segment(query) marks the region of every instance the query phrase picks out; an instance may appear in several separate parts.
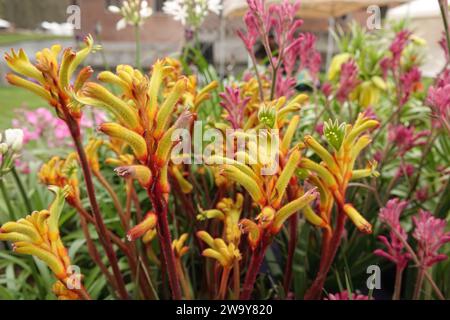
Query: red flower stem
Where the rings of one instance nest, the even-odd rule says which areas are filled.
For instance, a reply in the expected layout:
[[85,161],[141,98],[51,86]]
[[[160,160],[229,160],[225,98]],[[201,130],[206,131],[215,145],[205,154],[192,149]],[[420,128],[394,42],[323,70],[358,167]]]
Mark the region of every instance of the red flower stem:
[[423,267],[419,267],[416,281],[413,296],[413,300],[419,300],[423,283],[424,278],[425,270]]
[[119,268],[117,258],[111,244],[110,238],[107,232],[107,229],[102,218],[96,198],[91,173],[85,151],[81,141],[79,125],[73,120],[70,118],[65,122],[68,126],[78,154],[84,177],[87,191],[92,210],[94,216],[96,229],[98,233],[100,241],[110,262],[115,279],[117,284],[119,296],[123,299],[128,299],[128,294],[125,288],[124,282]]
[[151,188],[147,189],[148,194],[158,218],[158,224],[157,228],[159,241],[165,264],[173,299],[176,300],[181,300],[182,298],[180,284],[176,270],[175,257],[172,248],[172,244],[167,215],[167,205],[165,201],[158,185],[157,178],[156,180]]
[[289,217],[289,235],[288,252],[288,256],[285,268],[284,277],[284,286],[285,294],[287,295],[290,289],[291,282],[292,278],[292,270],[295,251],[297,244],[297,235],[298,221],[298,217],[297,213]]
[[402,277],[404,268],[397,266],[396,269],[395,283],[393,296],[392,299],[393,300],[399,300],[400,298],[401,293],[401,289]]
[[304,298],[306,300],[316,300],[320,299],[326,278],[336,254],[343,234],[346,216],[341,207],[339,205],[339,210],[338,214],[336,227],[330,240],[329,245],[327,250],[322,252],[321,262],[321,266],[317,275],[311,286],[307,291]]
[[255,282],[261,266],[265,256],[266,251],[270,243],[270,240],[263,239],[261,244],[255,250],[252,255],[248,269],[243,286],[243,289],[239,299],[243,300],[249,300],[254,287]]
[[219,290],[217,297],[217,300],[224,300],[226,296],[227,290],[227,286],[231,269],[230,267],[225,267],[222,272],[220,285]]

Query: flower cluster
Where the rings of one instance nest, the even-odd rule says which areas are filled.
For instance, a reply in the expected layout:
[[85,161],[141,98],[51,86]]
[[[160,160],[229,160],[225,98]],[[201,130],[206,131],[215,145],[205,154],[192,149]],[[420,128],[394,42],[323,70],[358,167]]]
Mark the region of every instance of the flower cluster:
[[[61,240],[59,232],[59,220],[64,204],[64,199],[67,194],[67,190],[56,187],[50,187],[50,190],[55,193],[56,197],[48,210],[36,211],[26,217],[15,222],[8,222],[3,224],[0,229],[0,240],[5,241],[9,241],[13,243],[13,250],[18,253],[32,255],[37,257],[46,263],[59,281],[55,288],[57,295],[61,295],[65,298],[73,298],[77,299],[86,297],[81,289],[80,276],[75,277],[71,274],[70,269],[72,265],[66,249]],[[60,283],[64,285],[65,289],[61,289]]]
[[120,8],[116,6],[112,5],[108,7],[108,10],[113,13],[119,14],[123,17],[117,22],[116,28],[119,30],[126,28],[127,24],[134,26],[140,26],[144,23],[147,18],[151,16],[153,12],[151,8],[148,6],[148,2],[145,0],[125,0]]
[[163,9],[164,12],[172,16],[173,16],[174,20],[179,21],[185,26],[189,27],[195,30],[199,28],[203,23],[209,12],[212,12],[219,15],[222,9],[221,0],[169,0],[164,2]]
[[[406,268],[408,262],[411,258],[410,254],[405,251],[403,242],[398,237],[391,229],[390,233],[390,241],[386,237],[382,235],[377,238],[385,245],[387,251],[380,249],[375,250],[374,253],[379,256],[383,257],[395,263],[400,270]],[[389,201],[385,207],[380,210],[379,218],[381,222],[386,223],[392,229],[394,229],[399,233],[405,242],[408,237],[406,232],[400,224],[400,216],[408,204],[406,201],[401,201],[396,198]]]

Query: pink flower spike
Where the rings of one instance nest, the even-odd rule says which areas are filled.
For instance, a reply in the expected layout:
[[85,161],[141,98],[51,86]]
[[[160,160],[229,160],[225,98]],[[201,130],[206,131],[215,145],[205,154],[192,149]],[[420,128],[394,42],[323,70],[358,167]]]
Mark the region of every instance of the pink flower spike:
[[[389,239],[384,236],[379,236],[378,239],[383,243],[387,250],[378,249],[374,251],[374,254],[385,258],[396,264],[399,269],[404,269],[411,257],[409,253],[405,252],[403,242],[399,239],[394,231],[390,230],[389,235]],[[400,201],[397,197],[388,201],[385,207],[380,210],[379,217],[380,221],[388,225],[392,229],[396,230],[401,235],[402,239],[406,241],[408,236],[406,232],[400,224],[400,216],[408,204],[408,201]]]
[[367,300],[371,299],[368,297],[370,296],[364,295],[353,293],[350,294],[352,295],[349,295],[347,290],[341,292],[333,294],[328,294],[328,296],[323,300]]
[[445,220],[434,217],[430,212],[419,210],[418,216],[412,217],[415,227],[413,233],[413,237],[418,241],[418,250],[417,254],[422,267],[426,268],[448,258],[445,254],[439,254],[438,251],[445,243],[450,242],[450,232],[445,232],[446,224],[447,224]]

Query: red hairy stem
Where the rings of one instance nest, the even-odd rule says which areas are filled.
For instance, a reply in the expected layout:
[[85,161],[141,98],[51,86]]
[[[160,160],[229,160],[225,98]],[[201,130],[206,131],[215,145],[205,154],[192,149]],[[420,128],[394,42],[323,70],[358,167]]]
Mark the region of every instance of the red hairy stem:
[[242,287],[242,291],[240,297],[241,300],[249,300],[254,287],[255,282],[261,266],[265,256],[266,251],[271,241],[264,236],[263,235],[263,239],[260,244],[253,252],[248,269],[243,286]]
[[147,189],[148,194],[158,218],[158,226],[157,224],[158,237],[165,264],[173,299],[178,301],[182,298],[180,285],[177,272],[176,271],[176,266],[174,253],[172,249],[172,243],[167,214],[167,205],[164,199],[164,196],[161,191],[156,179],[151,188]]
[[97,265],[98,265],[101,271],[105,276],[110,284],[116,289],[117,289],[117,285],[114,278],[108,269],[102,261],[99,253],[91,237],[87,223],[86,218],[82,216],[81,215],[80,220],[82,230],[86,239],[87,248],[90,256],[95,263]]
[[328,247],[326,251],[322,253],[321,262],[318,274],[317,275],[311,286],[307,291],[304,297],[305,300],[316,300],[320,299],[327,275],[330,269],[340,244],[341,239],[343,234],[346,216],[341,207],[339,205],[339,210],[337,218],[337,222],[335,230],[327,246]]
[[392,300],[400,300],[401,290],[402,277],[404,268],[397,265],[396,270],[395,282],[394,291],[393,295]]
[[128,294],[125,288],[125,286],[118,264],[118,260],[111,244],[110,238],[99,209],[95,194],[95,190],[93,184],[91,172],[85,151],[81,141],[79,124],[76,121],[68,117],[66,123],[70,132],[76,148],[82,169],[85,181],[86,189],[89,199],[94,217],[96,229],[99,235],[99,239],[110,262],[115,279],[117,284],[119,296],[123,299],[128,299]]
[[289,218],[289,236],[288,251],[288,255],[285,268],[284,277],[284,286],[285,294],[287,295],[289,291],[291,285],[292,277],[292,272],[295,249],[297,245],[297,238],[298,218],[298,214],[296,213]]

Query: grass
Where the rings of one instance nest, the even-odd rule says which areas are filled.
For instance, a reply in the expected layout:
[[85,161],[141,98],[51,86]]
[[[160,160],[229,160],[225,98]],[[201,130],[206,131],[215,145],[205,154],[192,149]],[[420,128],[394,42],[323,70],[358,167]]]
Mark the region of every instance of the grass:
[[0,130],[2,131],[7,128],[11,127],[11,122],[15,115],[15,111],[21,108],[25,108],[34,109],[39,107],[46,106],[46,102],[44,100],[30,92],[27,91],[21,88],[11,87],[4,87],[0,86]]
[[46,34],[34,33],[0,33],[0,46],[3,45],[7,45],[16,43],[20,42],[31,41],[58,40],[65,39],[69,39],[72,37],[68,36],[58,36]]

